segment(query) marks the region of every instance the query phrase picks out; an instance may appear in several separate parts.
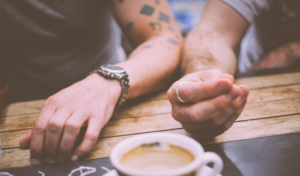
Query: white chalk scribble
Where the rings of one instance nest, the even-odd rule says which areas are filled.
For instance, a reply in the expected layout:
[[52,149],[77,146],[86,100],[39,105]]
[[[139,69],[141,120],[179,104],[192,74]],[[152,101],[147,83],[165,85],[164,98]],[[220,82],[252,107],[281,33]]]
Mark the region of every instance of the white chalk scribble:
[[73,170],[71,172],[68,176],[74,176],[72,175],[78,171],[80,172],[80,176],[85,176],[89,174],[95,173],[96,172],[96,168],[92,167],[90,167],[80,166],[80,167]]
[[45,176],[45,174],[43,172],[39,171],[37,172],[40,174],[42,175],[40,176]]
[[102,169],[108,172],[110,172],[110,170],[108,168],[101,166]]
[[8,172],[0,172],[0,176],[15,176],[13,175]]

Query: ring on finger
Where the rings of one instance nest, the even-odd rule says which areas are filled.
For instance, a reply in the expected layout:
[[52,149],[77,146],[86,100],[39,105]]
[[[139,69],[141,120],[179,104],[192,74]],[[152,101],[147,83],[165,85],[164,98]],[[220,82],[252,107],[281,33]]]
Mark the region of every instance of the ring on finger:
[[183,103],[186,103],[181,97],[179,93],[179,90],[182,85],[186,83],[189,83],[187,82],[182,82],[177,86],[176,90],[176,94],[179,101]]

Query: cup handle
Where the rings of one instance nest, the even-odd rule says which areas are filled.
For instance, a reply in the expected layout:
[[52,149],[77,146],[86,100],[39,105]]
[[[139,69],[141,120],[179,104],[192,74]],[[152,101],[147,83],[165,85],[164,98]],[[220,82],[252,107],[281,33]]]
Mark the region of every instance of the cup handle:
[[210,163],[213,163],[212,171],[209,176],[218,176],[218,174],[220,174],[223,168],[223,162],[219,155],[216,154],[212,152],[205,152],[203,158],[203,163],[202,167],[200,167],[197,173],[197,176],[202,176],[201,172],[201,168],[202,170],[204,166]]

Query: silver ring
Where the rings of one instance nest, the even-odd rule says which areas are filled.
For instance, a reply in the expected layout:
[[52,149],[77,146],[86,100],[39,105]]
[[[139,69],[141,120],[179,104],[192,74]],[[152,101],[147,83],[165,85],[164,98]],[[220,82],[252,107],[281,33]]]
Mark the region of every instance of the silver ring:
[[176,90],[176,94],[179,101],[183,103],[187,103],[180,97],[179,91],[180,87],[184,84],[189,82],[181,82],[178,86]]

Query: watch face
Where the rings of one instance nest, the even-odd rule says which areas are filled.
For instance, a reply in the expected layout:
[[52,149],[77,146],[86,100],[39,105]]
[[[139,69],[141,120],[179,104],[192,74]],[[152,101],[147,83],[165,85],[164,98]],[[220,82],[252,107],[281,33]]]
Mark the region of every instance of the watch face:
[[117,74],[123,73],[126,71],[124,69],[118,66],[112,65],[102,65],[100,68],[103,70]]

